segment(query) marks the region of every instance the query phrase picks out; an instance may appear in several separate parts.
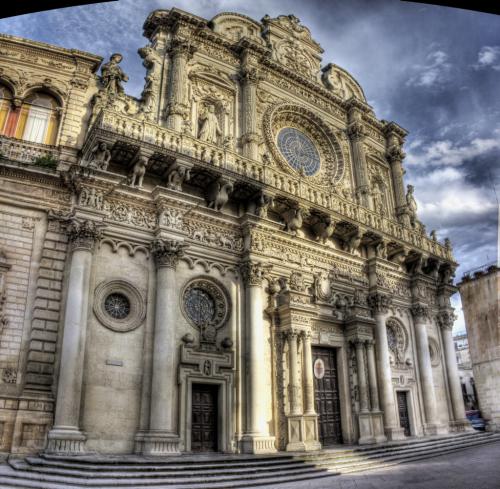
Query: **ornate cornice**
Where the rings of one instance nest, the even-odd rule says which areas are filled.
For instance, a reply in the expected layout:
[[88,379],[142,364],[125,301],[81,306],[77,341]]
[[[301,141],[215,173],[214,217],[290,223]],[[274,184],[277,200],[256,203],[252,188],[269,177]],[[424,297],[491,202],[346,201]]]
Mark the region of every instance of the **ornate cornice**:
[[387,295],[379,293],[375,293],[370,295],[369,295],[367,299],[369,307],[371,308],[374,314],[381,313],[386,314],[388,310],[392,303],[392,298]]
[[177,240],[173,240],[155,239],[151,244],[151,252],[155,258],[157,267],[166,267],[175,269],[179,260],[184,254],[185,249],[189,246],[188,244]]

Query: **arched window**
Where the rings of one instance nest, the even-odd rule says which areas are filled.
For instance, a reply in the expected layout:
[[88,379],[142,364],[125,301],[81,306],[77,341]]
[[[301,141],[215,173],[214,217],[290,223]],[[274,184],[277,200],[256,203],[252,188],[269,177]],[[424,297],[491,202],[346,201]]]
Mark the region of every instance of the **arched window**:
[[21,109],[20,115],[16,130],[15,137],[23,140],[50,145],[54,145],[57,137],[58,121],[58,102],[52,97],[44,93],[36,92],[25,99]]
[[6,134],[7,119],[8,120],[12,105],[12,97],[13,99],[12,92],[6,87],[0,84],[0,134]]

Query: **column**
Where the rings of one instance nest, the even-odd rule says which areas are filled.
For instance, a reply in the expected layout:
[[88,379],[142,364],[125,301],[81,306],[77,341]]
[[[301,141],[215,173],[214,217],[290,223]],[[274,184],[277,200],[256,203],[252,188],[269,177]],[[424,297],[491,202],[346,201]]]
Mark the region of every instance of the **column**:
[[254,160],[258,159],[258,149],[259,137],[257,129],[257,115],[256,111],[257,103],[257,89],[259,78],[257,69],[253,67],[243,67],[240,73],[240,81],[242,85],[242,134],[241,141],[243,148],[243,155]]
[[171,67],[170,90],[168,96],[167,115],[167,126],[172,129],[179,132],[183,131],[183,123],[189,112],[189,108],[186,101],[188,84],[187,83],[187,73],[186,66],[188,61],[194,52],[194,48],[188,40],[178,38],[174,38],[171,43],[169,50],[171,57]]
[[302,333],[303,345],[303,359],[304,381],[304,415],[316,415],[315,408],[314,390],[313,369],[312,357],[311,338],[311,333],[308,331]]
[[427,307],[420,304],[414,304],[411,309],[414,320],[417,356],[418,360],[422,393],[426,421],[425,426],[425,433],[431,435],[437,434],[437,427],[438,423],[435,394],[427,330],[427,322],[429,318],[429,312]]
[[366,136],[362,122],[362,112],[354,101],[349,110],[349,124],[347,128],[347,132],[350,140],[353,156],[353,165],[356,187],[355,191],[359,204],[365,207],[371,208],[370,186],[369,183],[367,165],[363,143]]
[[391,300],[389,296],[380,293],[376,293],[369,296],[369,303],[373,313],[375,321],[376,364],[376,368],[378,376],[378,383],[380,395],[380,402],[383,413],[384,427],[385,434],[388,440],[396,440],[404,438],[404,430],[399,427],[399,423],[397,419],[396,414],[392,384],[392,377],[385,319]]
[[298,354],[298,332],[294,330],[285,332],[287,337],[289,349],[290,387],[290,415],[302,415],[302,408],[299,404],[299,400],[300,382],[299,377]]
[[85,437],[79,426],[84,364],[86,332],[87,328],[90,279],[94,247],[101,234],[100,226],[93,221],[73,219],[67,228],[71,250],[71,258],[64,320],[63,339],[61,348],[60,369],[58,381],[56,407],[54,425],[48,435],[48,441],[47,452],[67,454],[84,452]]
[[244,453],[270,453],[276,451],[274,437],[269,436],[268,425],[266,417],[266,412],[270,397],[266,391],[268,390],[270,372],[264,363],[266,343],[268,335],[265,330],[263,318],[264,306],[262,296],[262,286],[265,270],[261,263],[247,261],[242,264],[240,269],[245,289],[246,362],[247,367],[246,388],[247,420],[245,433],[242,439],[242,449]]
[[354,342],[356,353],[357,374],[358,380],[358,384],[360,399],[360,409],[361,413],[365,413],[369,411],[368,398],[368,392],[366,375],[364,353],[364,342],[358,339]]
[[379,411],[380,409],[378,392],[377,377],[375,358],[374,349],[374,340],[367,340],[365,344],[366,344],[366,348],[368,369],[369,387],[370,393],[371,407],[372,411]]
[[468,420],[466,420],[464,403],[457,365],[456,361],[455,350],[452,334],[452,330],[455,318],[455,316],[452,310],[442,310],[438,316],[438,323],[440,324],[445,358],[446,369],[455,424],[469,426]]
[[176,266],[187,245],[181,241],[156,239],[152,244],[151,250],[156,262],[156,292],[154,338],[152,369],[151,402],[149,430],[144,437],[144,453],[148,455],[164,455],[175,454],[179,452],[179,439],[176,419],[177,397],[177,386],[176,379],[177,371],[176,358],[175,329],[178,307],[178,299],[176,273]]

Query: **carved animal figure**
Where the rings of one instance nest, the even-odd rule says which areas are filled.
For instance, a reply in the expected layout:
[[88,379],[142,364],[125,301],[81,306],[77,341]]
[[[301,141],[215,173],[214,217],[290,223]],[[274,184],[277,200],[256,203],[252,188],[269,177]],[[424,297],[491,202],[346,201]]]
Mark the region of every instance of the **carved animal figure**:
[[347,240],[345,241],[344,246],[344,251],[346,251],[351,254],[355,254],[359,247],[361,243],[362,238],[361,234],[358,232],[352,236]]
[[330,217],[326,217],[328,218],[320,220],[313,225],[312,229],[316,237],[316,241],[320,241],[324,244],[332,235],[334,231],[335,225],[332,221]]
[[131,173],[129,177],[129,182],[130,186],[134,187],[141,188],[143,184],[143,181],[147,166],[149,160],[144,156],[139,156],[136,160]]
[[170,170],[167,177],[167,188],[179,191],[181,191],[183,182],[189,180],[190,176],[190,171],[188,168],[175,164]]
[[302,212],[300,208],[296,208],[292,207],[283,212],[281,215],[285,223],[285,231],[291,232],[295,235],[298,229],[302,228],[303,221]]
[[98,142],[91,151],[88,166],[90,168],[94,168],[103,170],[107,169],[109,162],[111,158],[111,153],[107,147],[107,144],[104,142]]
[[207,206],[216,210],[219,212],[229,199],[229,195],[233,190],[233,186],[231,183],[220,180],[216,180],[207,187],[206,196]]

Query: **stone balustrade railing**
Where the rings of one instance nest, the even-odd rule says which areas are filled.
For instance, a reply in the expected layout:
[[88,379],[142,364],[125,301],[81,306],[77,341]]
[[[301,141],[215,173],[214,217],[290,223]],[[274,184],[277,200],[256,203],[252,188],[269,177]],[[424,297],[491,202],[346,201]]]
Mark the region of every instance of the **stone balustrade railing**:
[[55,162],[59,159],[59,152],[56,147],[17,139],[4,136],[0,136],[0,155],[6,159],[28,163],[33,163],[38,158],[46,156],[51,156]]
[[178,133],[162,126],[105,109],[99,114],[94,123],[94,127],[103,129],[196,158],[215,167],[223,168],[260,182],[300,200],[305,200],[346,217],[368,227],[393,237],[446,260],[453,260],[451,249],[419,232],[402,226],[398,221],[372,211],[344,198],[330,190],[326,191],[306,184],[301,179],[292,176],[271,165],[244,157],[232,149],[220,147],[200,140],[190,135]]

